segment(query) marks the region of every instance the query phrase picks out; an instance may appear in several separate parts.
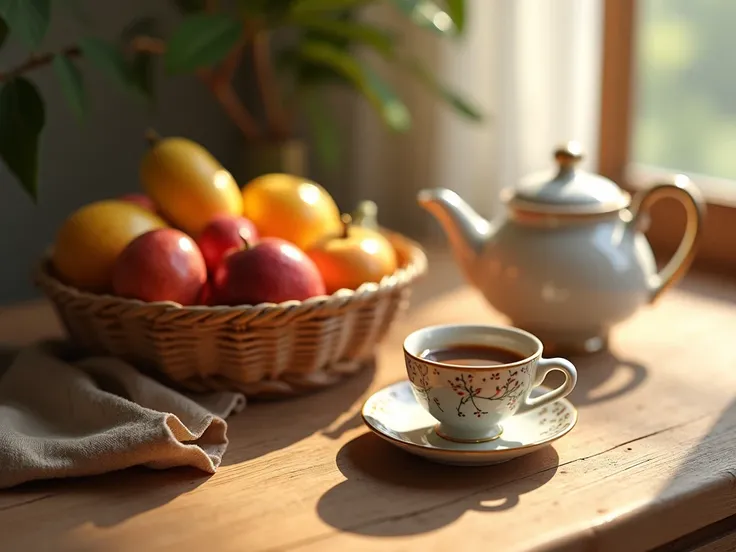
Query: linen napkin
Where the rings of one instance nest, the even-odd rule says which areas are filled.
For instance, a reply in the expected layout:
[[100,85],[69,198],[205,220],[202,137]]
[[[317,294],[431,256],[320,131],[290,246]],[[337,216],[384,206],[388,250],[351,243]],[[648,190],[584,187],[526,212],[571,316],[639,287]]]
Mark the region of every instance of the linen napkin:
[[98,474],[138,465],[159,469],[181,466],[190,466],[214,474],[228,445],[226,417],[243,409],[246,401],[241,394],[226,392],[186,396],[143,374],[127,363],[111,357],[67,358],[65,346],[58,343],[46,343],[22,350],[0,377],[0,489],[33,480]]

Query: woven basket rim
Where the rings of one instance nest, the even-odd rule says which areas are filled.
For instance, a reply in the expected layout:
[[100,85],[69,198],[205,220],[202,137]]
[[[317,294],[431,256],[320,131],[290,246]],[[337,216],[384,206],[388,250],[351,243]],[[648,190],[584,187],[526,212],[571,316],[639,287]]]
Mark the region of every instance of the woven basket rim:
[[427,269],[427,257],[420,244],[400,233],[381,228],[381,232],[391,241],[404,241],[409,254],[407,263],[396,270],[393,274],[386,276],[378,283],[364,283],[355,290],[341,289],[330,295],[322,295],[309,298],[303,301],[293,300],[277,303],[266,302],[253,305],[213,305],[184,305],[172,301],[150,302],[117,296],[107,293],[102,294],[84,291],[63,282],[54,276],[49,269],[51,262],[51,248],[47,249],[37,264],[35,275],[36,282],[43,287],[50,286],[75,299],[93,301],[104,301],[108,303],[115,303],[122,307],[154,309],[161,314],[174,312],[179,313],[197,313],[201,314],[214,313],[248,313],[253,311],[275,313],[275,311],[292,311],[301,307],[310,310],[319,307],[328,307],[343,303],[347,300],[364,298],[379,293],[387,293],[414,280],[425,273]]

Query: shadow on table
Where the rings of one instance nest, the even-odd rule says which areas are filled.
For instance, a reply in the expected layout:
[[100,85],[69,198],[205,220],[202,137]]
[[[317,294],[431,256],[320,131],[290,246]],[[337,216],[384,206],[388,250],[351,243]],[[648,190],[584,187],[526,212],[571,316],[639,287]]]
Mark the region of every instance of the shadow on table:
[[323,521],[342,531],[365,535],[390,537],[428,532],[450,524],[470,510],[491,513],[510,509],[519,504],[522,495],[541,487],[556,474],[559,458],[552,446],[504,464],[484,467],[458,467],[436,464],[411,455],[387,443],[371,433],[366,433],[345,444],[337,454],[337,466],[347,479],[329,490],[318,500],[317,513]]
[[[158,508],[185,494],[193,491],[209,479],[210,475],[193,468],[176,468],[165,470],[151,470],[140,466],[102,475],[31,482],[0,491],[0,511],[5,512],[0,521],[4,534],[12,535],[12,528],[5,525],[9,511],[21,514],[27,503],[43,524],[44,535],[52,542],[68,542],[70,529],[90,523],[99,527],[111,527],[144,513]],[[59,495],[76,496],[75,507],[59,511],[58,503],[51,498]],[[49,499],[48,506],[44,507],[43,501]],[[83,508],[78,504],[86,504]]]
[[0,378],[4,373],[10,366],[19,351],[19,349],[15,347],[8,346],[0,343]]
[[[345,432],[362,424],[359,401],[370,386],[374,378],[376,367],[373,360],[356,374],[332,387],[294,399],[269,401],[252,401],[242,413],[228,420],[228,435],[230,442],[228,450],[223,458],[223,465],[238,464],[286,447],[319,431],[330,438],[337,439]],[[339,420],[347,412],[352,412],[345,420]]]
[[[591,355],[578,357],[574,356],[569,357],[579,371],[578,384],[569,399],[577,406],[586,406],[600,403],[614,399],[632,391],[638,387],[646,380],[648,373],[646,366],[632,359],[625,358],[609,350],[605,350]],[[549,380],[551,385],[558,384],[557,375],[553,373],[555,377],[550,376]]]

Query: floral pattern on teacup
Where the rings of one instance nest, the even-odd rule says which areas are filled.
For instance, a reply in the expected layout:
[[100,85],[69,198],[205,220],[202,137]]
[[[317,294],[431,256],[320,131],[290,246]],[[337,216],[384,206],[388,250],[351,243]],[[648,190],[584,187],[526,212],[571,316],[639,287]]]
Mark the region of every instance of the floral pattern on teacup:
[[515,407],[524,390],[522,383],[517,379],[518,371],[511,371],[507,380],[501,385],[493,385],[491,381],[500,379],[499,372],[493,373],[486,377],[482,377],[480,382],[476,382],[473,374],[461,374],[448,382],[451,387],[460,398],[456,407],[457,415],[462,418],[467,415],[461,410],[465,404],[470,403],[473,409],[472,414],[479,418],[489,413],[481,407],[483,401],[506,401],[508,409]]
[[[409,380],[428,405],[433,402],[440,411],[444,411],[441,406],[439,399],[431,397],[430,392],[432,388],[429,379],[429,369],[428,365],[417,361],[409,357],[406,360],[408,367]],[[439,375],[439,371],[434,367],[433,372],[434,375]]]
[[[451,388],[459,397],[455,407],[458,417],[466,417],[466,411],[470,410],[472,415],[480,418],[490,413],[484,407],[484,401],[505,401],[507,408],[514,409],[524,392],[525,387],[519,378],[519,370],[514,370],[509,372],[503,384],[500,372],[485,373],[481,376],[471,373],[462,373],[447,381]],[[431,383],[431,376],[438,377],[442,377],[441,371],[433,366],[431,375],[429,366],[407,355],[406,360],[408,370],[409,380],[422,401],[426,401],[428,407],[432,402],[440,411],[445,412],[440,399],[432,394],[433,387]],[[523,365],[520,370],[522,374],[528,374],[528,365]],[[469,404],[471,408],[463,408]]]

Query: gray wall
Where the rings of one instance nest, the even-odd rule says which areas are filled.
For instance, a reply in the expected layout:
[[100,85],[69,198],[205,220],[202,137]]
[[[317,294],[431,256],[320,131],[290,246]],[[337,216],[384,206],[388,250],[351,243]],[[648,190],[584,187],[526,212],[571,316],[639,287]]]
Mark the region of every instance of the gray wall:
[[[90,107],[86,122],[82,125],[77,123],[60,94],[54,74],[49,66],[27,74],[41,89],[46,102],[47,123],[42,143],[40,177],[40,200],[36,206],[2,166],[0,172],[0,305],[23,300],[39,295],[31,283],[31,271],[40,254],[53,240],[55,231],[67,215],[78,207],[91,201],[139,190],[138,163],[146,145],[141,134],[150,124],[163,134],[184,135],[202,143],[227,167],[235,172],[243,146],[240,135],[200,83],[192,77],[158,78],[158,100],[154,111],[146,110],[107,81],[98,71],[82,62]],[[175,21],[175,14],[167,12],[166,1],[129,0],[125,2],[84,2],[88,6],[94,6],[94,11],[88,13],[91,25],[100,36],[113,37],[133,16],[147,13],[163,15],[169,22]],[[75,18],[63,15],[63,2],[54,3],[55,21],[42,50],[55,50],[74,41],[85,29]],[[27,51],[12,40],[0,53],[0,72],[28,56]]]

